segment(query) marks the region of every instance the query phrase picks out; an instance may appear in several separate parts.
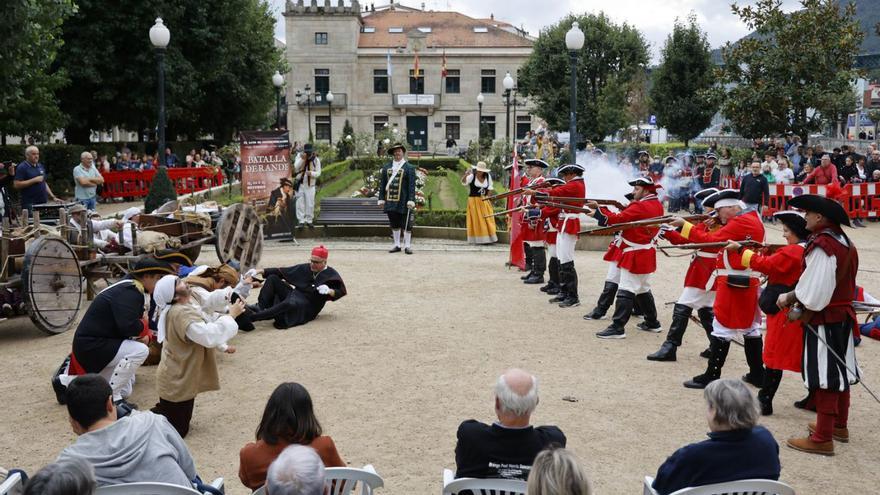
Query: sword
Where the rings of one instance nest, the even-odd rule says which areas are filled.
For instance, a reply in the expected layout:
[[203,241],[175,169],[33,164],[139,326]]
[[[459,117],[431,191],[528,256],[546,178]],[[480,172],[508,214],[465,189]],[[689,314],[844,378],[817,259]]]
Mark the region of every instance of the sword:
[[878,404],[880,403],[880,399],[867,385],[859,374],[853,371],[847,364],[845,360],[840,357],[834,349],[829,346],[825,340],[811,324],[802,321],[802,326],[810,331],[818,339],[840,364],[844,366],[847,371],[855,376],[859,376],[859,382]]

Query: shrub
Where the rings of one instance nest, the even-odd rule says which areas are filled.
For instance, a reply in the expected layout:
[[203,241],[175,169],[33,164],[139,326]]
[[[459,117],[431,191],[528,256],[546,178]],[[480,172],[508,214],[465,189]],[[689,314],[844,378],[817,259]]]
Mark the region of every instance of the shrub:
[[339,162],[333,163],[323,167],[320,177],[318,178],[318,182],[321,186],[328,184],[348,171],[352,169],[352,160],[345,160]]
[[177,195],[174,186],[167,173],[166,167],[160,166],[151,184],[149,192],[145,199],[144,208],[146,212],[151,212],[158,208],[167,201],[177,200]]
[[[466,211],[458,210],[419,210],[416,216],[416,221],[415,225],[420,226],[466,228]],[[499,230],[507,230],[506,217],[500,216],[496,217],[496,228]]]

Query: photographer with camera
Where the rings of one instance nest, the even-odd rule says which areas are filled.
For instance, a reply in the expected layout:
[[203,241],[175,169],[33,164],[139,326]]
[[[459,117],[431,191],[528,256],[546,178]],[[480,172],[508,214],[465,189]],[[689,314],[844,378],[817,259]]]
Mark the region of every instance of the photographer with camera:
[[317,180],[321,173],[321,164],[319,159],[314,153],[313,145],[310,143],[306,143],[303,148],[303,152],[297,155],[294,165],[294,187],[297,199],[296,204],[296,212],[300,229],[303,224],[307,225],[310,229],[314,228],[313,223],[316,188]]

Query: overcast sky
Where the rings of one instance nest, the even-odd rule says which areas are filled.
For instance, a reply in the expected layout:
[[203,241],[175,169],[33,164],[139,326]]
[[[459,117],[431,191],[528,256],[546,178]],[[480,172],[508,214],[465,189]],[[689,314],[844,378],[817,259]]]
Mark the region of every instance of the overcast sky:
[[[524,0],[424,0],[425,7],[430,10],[448,10],[457,11],[473,17],[488,17],[492,13],[497,18],[525,28],[532,36],[537,36],[542,28],[552,24],[568,13],[596,13],[603,10],[614,22],[626,22],[638,28],[649,42],[653,61],[657,62],[661,48],[677,17],[683,19],[692,11],[696,14],[699,24],[708,34],[710,44],[714,49],[729,41],[737,40],[750,32],[730,10],[731,0],[568,0],[546,1]],[[283,18],[284,0],[269,0],[278,20],[276,27],[276,36],[284,40],[284,25]],[[798,0],[782,0],[783,8],[788,12],[800,5]],[[402,4],[413,7],[420,7],[423,0],[402,0]],[[376,6],[388,4],[387,0],[374,0]],[[754,3],[754,0],[738,0],[740,4]],[[369,4],[371,0],[362,0],[362,5]],[[331,0],[335,6],[339,0]],[[318,0],[320,6],[324,0]]]

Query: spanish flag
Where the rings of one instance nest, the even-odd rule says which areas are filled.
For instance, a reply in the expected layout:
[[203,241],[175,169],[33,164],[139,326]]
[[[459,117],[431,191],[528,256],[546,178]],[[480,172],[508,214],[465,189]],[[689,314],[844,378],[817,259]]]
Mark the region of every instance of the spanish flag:
[[420,66],[419,60],[419,56],[418,51],[415,51],[414,66],[413,78],[417,78],[416,79],[420,77],[419,64]]

